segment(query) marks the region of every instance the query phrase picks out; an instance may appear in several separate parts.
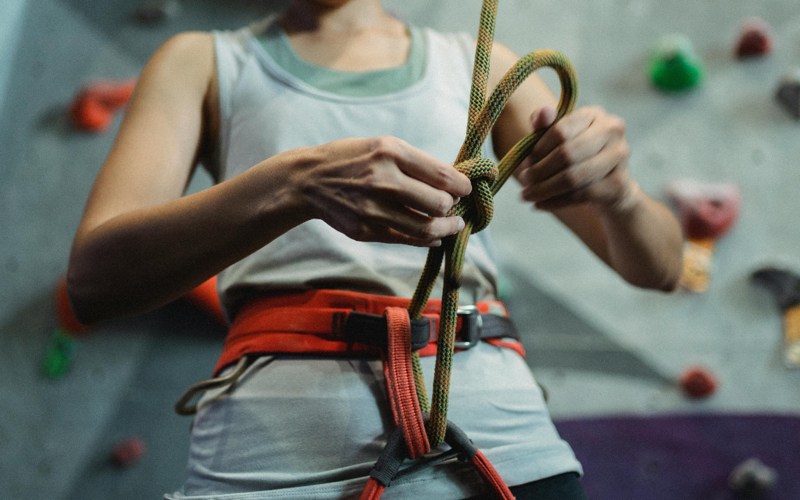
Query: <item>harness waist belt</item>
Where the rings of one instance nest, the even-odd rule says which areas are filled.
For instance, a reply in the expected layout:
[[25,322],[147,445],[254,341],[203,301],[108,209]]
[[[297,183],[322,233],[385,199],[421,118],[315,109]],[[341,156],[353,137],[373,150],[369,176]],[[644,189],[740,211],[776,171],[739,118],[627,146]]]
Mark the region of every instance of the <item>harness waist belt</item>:
[[[287,295],[260,297],[246,304],[237,314],[231,326],[220,358],[214,371],[215,375],[244,356],[258,354],[304,354],[349,357],[379,357],[387,344],[387,321],[383,313],[387,307],[407,307],[411,299],[334,290],[313,290]],[[487,301],[459,308],[458,334],[456,348],[466,350],[484,340],[494,345],[511,348],[524,357],[524,350],[519,341],[519,335],[502,303],[498,301]],[[435,356],[440,300],[430,299],[421,319],[411,321],[411,348],[422,356]]]

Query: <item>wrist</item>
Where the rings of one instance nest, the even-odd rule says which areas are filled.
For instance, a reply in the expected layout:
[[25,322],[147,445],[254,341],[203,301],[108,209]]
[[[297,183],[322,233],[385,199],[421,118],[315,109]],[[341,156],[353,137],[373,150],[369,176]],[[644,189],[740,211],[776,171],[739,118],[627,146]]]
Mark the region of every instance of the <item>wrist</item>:
[[631,179],[626,179],[625,183],[620,189],[620,194],[609,202],[597,205],[596,209],[602,216],[617,219],[622,218],[626,218],[633,214],[641,205],[644,200],[644,195],[638,183]]
[[313,161],[313,148],[305,147],[287,151],[272,157],[258,165],[260,173],[256,178],[259,203],[259,219],[268,225],[276,225],[276,218],[281,219],[283,223],[293,227],[314,218],[307,197],[304,192],[308,168]]

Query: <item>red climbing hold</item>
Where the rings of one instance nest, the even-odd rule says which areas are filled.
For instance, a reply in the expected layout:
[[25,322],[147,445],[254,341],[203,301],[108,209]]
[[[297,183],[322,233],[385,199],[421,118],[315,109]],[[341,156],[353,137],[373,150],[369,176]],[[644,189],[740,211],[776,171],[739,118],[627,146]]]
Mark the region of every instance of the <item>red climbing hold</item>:
[[680,378],[680,384],[685,393],[690,397],[696,399],[705,398],[711,395],[716,391],[717,385],[715,377],[706,369],[698,367],[694,367],[687,370]]
[[694,240],[711,238],[716,239],[725,234],[737,220],[741,203],[741,195],[738,187],[733,184],[707,184],[692,180],[682,179],[671,183],[667,189],[667,194],[678,207],[684,232],[687,237]]
[[109,128],[113,120],[115,112],[126,104],[132,94],[135,83],[134,79],[123,81],[101,81],[93,83],[81,89],[70,107],[69,113],[71,121],[76,128],[92,132],[103,132]]
[[780,84],[776,93],[776,98],[779,104],[791,115],[796,119],[800,119],[800,68],[785,75]]
[[736,49],[736,56],[739,58],[745,58],[763,56],[771,52],[773,44],[773,37],[771,28],[766,22],[759,18],[755,17],[751,17],[746,19],[743,23]]
[[115,464],[122,467],[127,467],[132,465],[139,461],[144,455],[146,451],[144,442],[138,437],[134,436],[122,440],[113,446],[112,459]]

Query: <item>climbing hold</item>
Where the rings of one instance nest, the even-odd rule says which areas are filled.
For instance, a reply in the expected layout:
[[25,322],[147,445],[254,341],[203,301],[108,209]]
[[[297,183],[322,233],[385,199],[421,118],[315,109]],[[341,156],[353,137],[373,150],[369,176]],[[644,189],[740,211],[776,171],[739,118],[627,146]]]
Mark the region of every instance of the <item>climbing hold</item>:
[[680,179],[670,183],[667,187],[667,194],[678,208],[682,225],[686,236],[691,239],[719,238],[730,229],[738,217],[741,200],[741,194],[737,185],[730,183],[717,184],[705,183],[689,179]]
[[746,499],[755,499],[762,498],[773,489],[777,481],[778,476],[775,470],[754,457],[746,460],[733,469],[728,479],[728,486],[739,498]]
[[728,232],[738,218],[741,202],[741,192],[735,184],[710,184],[688,179],[681,179],[670,183],[666,188],[667,195],[677,208],[683,231],[687,239],[684,249],[684,265],[680,283],[686,289],[695,292],[705,292],[709,287],[715,241]]
[[783,315],[784,329],[784,362],[788,368],[800,368],[800,276],[788,270],[768,267],[756,271],[752,276],[753,282],[768,289],[771,293]]
[[800,119],[800,68],[786,74],[780,82],[776,95],[776,99],[781,106],[785,110],[796,119]]
[[134,12],[134,18],[138,21],[145,24],[156,24],[172,18],[176,16],[180,8],[180,3],[176,0],[145,0]]
[[772,50],[773,42],[773,37],[771,28],[765,21],[757,17],[751,17],[744,20],[736,47],[736,56],[739,58],[747,58],[767,55]]
[[69,300],[66,287],[66,277],[62,276],[57,282],[54,295],[55,303],[55,309],[58,323],[60,328],[73,336],[77,336],[87,331],[88,327],[80,323],[74,315]]
[[81,324],[75,317],[72,311],[66,289],[66,279],[62,276],[57,282],[54,293],[54,301],[56,317],[58,325],[52,333],[46,347],[43,365],[43,372],[48,378],[56,380],[63,378],[70,369],[78,344],[77,337],[86,331],[87,327]]
[[767,288],[772,294],[776,301],[777,305],[781,311],[786,311],[796,306],[800,305],[800,275],[788,270],[771,267],[767,267],[754,272],[752,276],[754,283]]
[[216,285],[218,277],[214,276],[195,288],[184,296],[185,299],[208,314],[222,326],[227,326],[227,322],[220,303]]
[[139,461],[143,457],[146,452],[146,448],[143,440],[136,436],[131,436],[118,442],[113,446],[111,459],[114,463],[121,467],[127,467],[132,465]]
[[45,376],[53,380],[57,380],[63,378],[69,370],[71,366],[77,346],[77,340],[67,332],[57,327],[52,333],[46,347],[42,369]]
[[702,79],[703,73],[702,61],[695,53],[690,40],[683,34],[671,34],[658,39],[650,51],[648,67],[651,80],[659,88],[666,91],[678,91],[690,89],[698,85]]
[[715,377],[706,369],[698,367],[693,367],[684,372],[679,381],[682,388],[688,396],[695,399],[699,399],[708,397],[716,391],[717,385]]
[[70,107],[69,112],[71,121],[76,128],[87,131],[98,133],[106,131],[110,126],[117,111],[126,104],[132,94],[135,83],[134,79],[123,81],[99,81],[86,86],[79,91]]

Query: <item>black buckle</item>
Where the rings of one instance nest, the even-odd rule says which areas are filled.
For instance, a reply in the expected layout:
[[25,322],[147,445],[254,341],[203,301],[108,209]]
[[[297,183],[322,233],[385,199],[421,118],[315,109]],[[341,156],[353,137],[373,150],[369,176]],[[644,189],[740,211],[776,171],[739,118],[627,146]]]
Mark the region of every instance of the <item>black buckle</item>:
[[481,331],[483,324],[483,319],[477,307],[472,304],[467,306],[459,306],[457,310],[457,315],[461,317],[462,322],[461,325],[460,336],[461,340],[454,342],[454,347],[463,350],[468,350],[478,344],[481,338]]
[[[379,347],[385,350],[388,346],[387,333],[387,321],[385,316],[352,311],[348,314],[342,330],[345,342],[351,343],[356,342],[367,345]],[[435,321],[428,317],[423,317],[419,319],[410,321],[411,351],[417,351],[428,345],[431,337],[431,331],[435,332]]]

